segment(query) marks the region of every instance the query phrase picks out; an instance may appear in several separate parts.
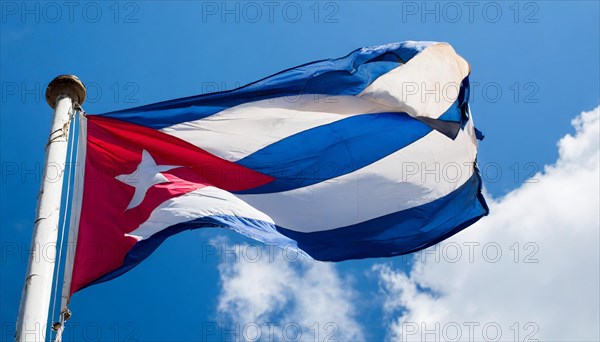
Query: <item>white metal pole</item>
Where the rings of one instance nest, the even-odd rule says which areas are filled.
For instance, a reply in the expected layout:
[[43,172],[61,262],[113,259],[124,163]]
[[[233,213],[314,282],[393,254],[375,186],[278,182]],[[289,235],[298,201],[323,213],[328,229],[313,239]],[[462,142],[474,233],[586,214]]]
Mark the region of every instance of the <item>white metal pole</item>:
[[46,93],[46,99],[48,103],[54,110],[54,115],[48,143],[46,147],[46,156],[43,177],[40,191],[38,198],[30,253],[17,321],[15,341],[45,341],[52,288],[55,263],[56,247],[62,190],[67,151],[69,117],[74,105],[83,103],[85,96],[85,87],[77,77],[70,75],[63,75],[55,78],[48,86]]

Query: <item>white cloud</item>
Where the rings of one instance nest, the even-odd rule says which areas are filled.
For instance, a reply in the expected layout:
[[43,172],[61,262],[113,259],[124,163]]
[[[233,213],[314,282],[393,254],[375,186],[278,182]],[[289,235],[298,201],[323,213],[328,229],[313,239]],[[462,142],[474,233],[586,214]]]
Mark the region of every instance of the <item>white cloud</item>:
[[409,274],[394,270],[387,265],[378,265],[373,268],[379,275],[386,302],[385,308],[390,322],[388,337],[396,341],[485,340],[518,341],[529,340],[552,341],[600,341],[600,249],[599,126],[600,106],[590,112],[585,112],[572,121],[577,134],[564,136],[558,143],[559,157],[555,165],[547,166],[529,182],[500,199],[490,201],[491,214],[473,226],[432,249],[416,255],[415,263]]
[[259,335],[261,340],[301,340],[314,341],[335,339],[340,341],[363,340],[361,328],[355,318],[357,313],[353,303],[352,281],[340,277],[333,264],[306,260],[291,252],[287,253],[270,247],[259,249],[245,245],[237,245],[229,249],[234,249],[237,259],[231,255],[223,260],[219,267],[222,286],[218,304],[218,311],[230,325],[237,322],[240,326],[239,340],[257,340]]

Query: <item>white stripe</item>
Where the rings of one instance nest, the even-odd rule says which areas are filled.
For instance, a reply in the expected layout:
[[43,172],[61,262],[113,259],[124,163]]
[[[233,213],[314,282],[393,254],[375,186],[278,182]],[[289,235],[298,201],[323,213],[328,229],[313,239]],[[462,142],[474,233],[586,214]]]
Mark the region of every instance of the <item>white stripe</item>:
[[448,194],[466,182],[474,172],[473,163],[476,153],[476,141],[473,135],[470,119],[468,126],[453,141],[437,131],[433,131],[422,139],[374,163],[347,175],[309,186],[288,191],[268,194],[240,195],[237,196],[257,209],[270,215],[277,225],[300,232],[311,232],[328,230],[354,224],[413,207],[431,202]]
[[400,110],[404,110],[408,107],[407,113],[418,116],[437,118],[447,110],[457,99],[462,81],[470,72],[469,64],[447,43],[439,43],[430,46],[404,64],[379,77],[357,96]]
[[272,219],[268,216],[245,203],[228,192],[214,187],[208,186],[166,201],[153,210],[148,220],[141,224],[138,228],[126,235],[134,237],[140,240],[145,239],[166,228],[176,224],[191,221],[203,217],[217,215],[224,215],[235,216],[259,220],[270,223],[273,223]]
[[353,96],[328,96],[307,94],[294,97],[284,97],[252,102],[229,108],[206,118],[189,122],[181,123],[161,129],[162,132],[172,135],[189,142],[213,154],[230,161],[237,161],[257,151],[262,148],[291,135],[319,126],[331,123],[352,115],[383,112],[398,110],[386,106]]

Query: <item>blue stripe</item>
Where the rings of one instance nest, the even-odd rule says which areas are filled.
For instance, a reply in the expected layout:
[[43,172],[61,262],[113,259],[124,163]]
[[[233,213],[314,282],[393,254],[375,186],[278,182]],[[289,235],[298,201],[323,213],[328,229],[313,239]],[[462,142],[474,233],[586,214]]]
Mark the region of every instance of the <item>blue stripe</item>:
[[[253,189],[237,192],[239,194],[257,194],[286,191],[311,185],[350,173],[379,160],[405,147],[427,135],[432,130],[430,123],[437,121],[431,118],[426,124],[405,113],[395,112],[391,113],[368,114],[353,116],[328,124],[306,130],[285,138],[263,148],[236,162],[239,164],[275,178],[275,181]],[[446,120],[454,118],[467,121],[462,115],[462,109],[458,99],[442,116]],[[453,132],[451,138],[455,137],[458,132]],[[460,129],[458,123],[455,128]]]
[[378,257],[386,257],[411,253],[431,246],[459,232],[489,213],[489,209],[481,193],[481,182],[478,169],[466,183],[450,194],[427,204],[394,213],[346,227],[321,232],[305,233],[296,232],[261,221],[231,216],[211,216],[175,225],[163,230],[147,239],[139,242],[128,252],[120,268],[99,278],[85,287],[104,282],[124,274],[145,259],[170,236],[186,230],[219,227],[233,230],[256,240],[286,248],[298,248],[317,260],[326,261],[337,261]]
[[159,129],[179,123],[200,119],[234,106],[249,102],[284,96],[297,96],[303,94],[320,94],[332,96],[339,95],[357,95],[380,76],[407,62],[432,43],[428,42],[403,42],[358,49],[346,56],[338,59],[331,59],[313,62],[289,69],[234,90],[200,95],[157,103],[134,108],[105,113],[101,115],[153,128]]
[[238,161],[242,165],[258,172],[274,177],[276,180],[260,187],[239,192],[239,194],[256,194],[285,191],[311,185],[355,171],[381,159],[405,147],[430,133],[432,128],[404,113],[381,113],[354,116],[304,131],[276,142]]
[[450,109],[445,112],[445,113],[438,117],[438,120],[450,122],[461,122],[466,123],[468,116],[466,113],[470,92],[470,88],[469,75],[462,80],[460,87],[459,93],[456,101],[452,105]]

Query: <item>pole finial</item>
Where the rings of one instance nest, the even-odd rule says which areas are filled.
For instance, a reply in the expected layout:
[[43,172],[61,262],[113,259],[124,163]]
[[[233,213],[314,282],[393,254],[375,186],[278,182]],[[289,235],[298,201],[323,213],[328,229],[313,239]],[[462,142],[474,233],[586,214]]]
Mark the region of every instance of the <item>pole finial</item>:
[[73,75],[60,75],[53,79],[49,84],[46,90],[46,100],[50,107],[54,109],[58,98],[62,95],[70,97],[75,102],[81,105],[84,102],[86,94],[86,88],[79,78]]

